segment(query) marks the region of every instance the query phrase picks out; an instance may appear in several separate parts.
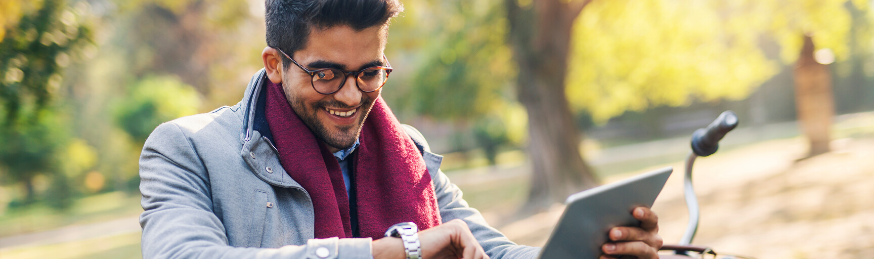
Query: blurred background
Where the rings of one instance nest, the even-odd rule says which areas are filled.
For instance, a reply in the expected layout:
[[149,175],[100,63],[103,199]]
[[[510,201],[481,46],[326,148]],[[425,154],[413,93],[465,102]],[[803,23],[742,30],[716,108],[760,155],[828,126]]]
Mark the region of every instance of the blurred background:
[[[734,110],[740,118],[740,127],[725,138],[717,155],[697,160],[695,178],[703,215],[695,244],[712,246],[717,252],[768,258],[869,258],[874,251],[874,92],[874,16],[867,0],[537,0],[403,0],[406,11],[392,21],[386,53],[395,69],[382,94],[402,122],[415,126],[426,136],[434,152],[445,155],[443,170],[465,193],[465,198],[494,225],[519,244],[542,246],[563,209],[561,204],[568,194],[668,165],[676,171],[653,207],[661,219],[661,234],[669,244],[678,242],[687,220],[680,176],[692,131],[705,126],[724,110]],[[262,67],[260,54],[264,46],[264,0],[0,0],[0,258],[140,258],[138,155],[147,136],[161,122],[238,103],[251,76]]]

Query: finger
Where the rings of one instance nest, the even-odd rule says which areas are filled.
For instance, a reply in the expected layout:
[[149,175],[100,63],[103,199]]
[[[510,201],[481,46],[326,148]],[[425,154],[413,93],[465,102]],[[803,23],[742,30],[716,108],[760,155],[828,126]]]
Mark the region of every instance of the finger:
[[648,231],[658,231],[658,217],[653,211],[646,207],[638,207],[633,210],[633,216],[637,219],[641,221],[640,227]]
[[609,233],[610,241],[646,241],[652,234],[648,232],[641,228],[633,227],[613,227]]
[[[483,248],[474,240],[466,240],[463,243],[464,249],[463,247],[462,258],[467,259],[488,259],[489,257],[485,253]],[[471,238],[472,239],[472,235]]]
[[488,254],[487,256],[482,248],[478,248],[477,250],[476,257],[474,258],[479,259],[488,259]]
[[478,250],[477,250],[479,255],[478,258],[483,259],[489,259],[489,257],[486,253],[484,249],[480,246],[478,246]]
[[466,246],[465,246],[462,254],[462,258],[465,259],[479,259],[475,256],[477,255],[476,251],[476,247],[468,245]]
[[456,225],[456,228],[459,233],[458,235],[460,243],[459,245],[463,248],[462,255],[463,259],[482,259],[486,256],[484,251],[476,239],[470,231],[469,228],[465,222],[457,219],[450,222]]
[[607,254],[612,255],[628,255],[635,256],[642,259],[658,258],[657,250],[651,247],[645,243],[640,241],[635,241],[633,242],[628,242],[608,243],[602,246],[602,251]]
[[656,233],[648,232],[643,229],[639,228],[631,227],[615,227],[610,231],[609,236],[610,240],[615,241],[643,241],[648,245],[656,249],[660,249],[663,244],[662,238]]
[[619,257],[607,255],[602,255],[598,258],[601,259],[616,259]]

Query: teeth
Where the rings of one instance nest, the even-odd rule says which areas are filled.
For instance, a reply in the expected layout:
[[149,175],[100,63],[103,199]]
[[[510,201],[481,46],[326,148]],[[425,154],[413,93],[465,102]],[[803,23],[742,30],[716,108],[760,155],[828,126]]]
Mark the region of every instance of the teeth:
[[342,112],[333,110],[326,108],[326,111],[333,115],[339,116],[342,117],[348,117],[354,114],[357,109],[355,110],[351,110],[346,112]]

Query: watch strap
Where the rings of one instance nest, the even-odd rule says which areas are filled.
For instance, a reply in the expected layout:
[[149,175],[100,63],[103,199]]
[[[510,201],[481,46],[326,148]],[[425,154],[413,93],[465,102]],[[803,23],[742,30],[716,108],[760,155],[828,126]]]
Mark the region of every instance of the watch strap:
[[418,229],[415,223],[409,222],[404,222],[393,225],[386,233],[386,236],[397,237],[401,238],[403,243],[406,254],[406,259],[422,259],[421,252],[421,245],[418,236]]

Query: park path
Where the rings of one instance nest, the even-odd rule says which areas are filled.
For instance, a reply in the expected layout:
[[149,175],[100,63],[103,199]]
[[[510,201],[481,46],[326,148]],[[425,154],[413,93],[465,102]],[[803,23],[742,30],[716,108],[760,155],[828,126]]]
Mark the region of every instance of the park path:
[[[807,144],[800,138],[773,140],[719,153],[712,157],[699,159],[695,166],[695,183],[701,207],[701,221],[694,244],[711,246],[718,253],[753,256],[759,258],[871,258],[874,250],[874,161],[874,135],[869,133],[868,137],[841,139],[832,142],[833,151],[815,157],[799,160],[805,153]],[[676,169],[652,208],[660,217],[660,234],[668,244],[677,242],[685,229],[688,217],[682,191],[682,163],[670,164]],[[563,211],[563,206],[556,206],[548,211],[498,227],[512,240],[524,245],[543,246]],[[605,180],[609,182],[660,167],[656,166]]]
[[[684,136],[600,149],[592,150],[585,154],[587,162],[593,166],[619,164],[658,157],[682,157],[690,152],[689,141],[692,134]],[[446,172],[451,181],[458,186],[476,185],[513,178],[528,176],[530,169],[527,164],[506,166],[499,165],[457,170]],[[760,127],[740,128],[730,133],[720,144],[720,148],[733,148],[773,139],[794,137],[798,135],[798,126],[796,122],[786,122],[765,125]]]
[[69,226],[47,231],[24,234],[0,238],[0,251],[35,246],[69,242],[73,241],[126,234],[141,231],[137,215],[133,217],[128,217],[97,223]]

